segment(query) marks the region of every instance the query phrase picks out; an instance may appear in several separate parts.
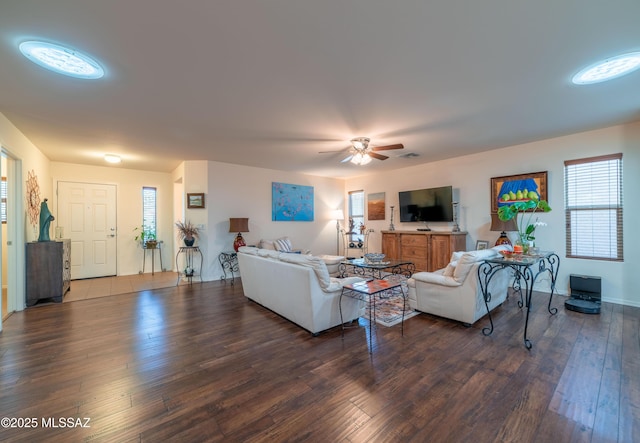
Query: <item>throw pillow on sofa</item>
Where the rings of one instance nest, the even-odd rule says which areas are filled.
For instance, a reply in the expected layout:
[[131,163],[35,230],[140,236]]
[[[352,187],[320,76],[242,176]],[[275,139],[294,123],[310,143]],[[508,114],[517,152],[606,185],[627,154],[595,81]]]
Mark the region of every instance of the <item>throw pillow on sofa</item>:
[[292,252],[293,248],[292,244],[289,238],[287,237],[283,237],[279,239],[278,239],[273,242],[274,244],[275,249],[281,252]]

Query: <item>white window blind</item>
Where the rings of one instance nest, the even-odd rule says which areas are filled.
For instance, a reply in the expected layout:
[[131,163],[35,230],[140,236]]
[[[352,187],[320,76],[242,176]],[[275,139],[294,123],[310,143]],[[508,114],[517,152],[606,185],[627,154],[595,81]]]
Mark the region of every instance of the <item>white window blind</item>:
[[364,191],[349,191],[349,216],[352,221],[353,219],[353,231],[357,234],[351,235],[351,240],[361,240],[363,236],[360,233],[359,227],[364,224]]
[[157,192],[156,188],[150,187],[143,187],[142,191],[143,205],[143,226],[150,231],[155,235],[157,235],[157,224],[156,201]]
[[623,261],[623,218],[622,153],[612,155],[565,161],[565,203],[566,225],[566,257]]

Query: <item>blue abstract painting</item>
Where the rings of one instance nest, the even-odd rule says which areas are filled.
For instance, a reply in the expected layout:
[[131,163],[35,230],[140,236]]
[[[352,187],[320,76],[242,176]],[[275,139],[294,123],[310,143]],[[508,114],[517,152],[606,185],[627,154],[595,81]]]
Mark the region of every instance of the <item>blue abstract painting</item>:
[[272,182],[272,221],[314,221],[314,188],[310,186]]

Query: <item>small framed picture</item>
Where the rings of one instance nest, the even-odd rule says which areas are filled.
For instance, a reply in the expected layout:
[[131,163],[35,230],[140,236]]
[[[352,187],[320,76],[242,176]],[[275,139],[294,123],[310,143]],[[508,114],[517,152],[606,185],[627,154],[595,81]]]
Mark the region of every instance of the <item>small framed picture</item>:
[[476,250],[484,250],[489,248],[489,242],[484,240],[478,240],[476,243]]
[[189,209],[198,208],[205,208],[205,194],[203,193],[188,193],[187,196],[187,206]]

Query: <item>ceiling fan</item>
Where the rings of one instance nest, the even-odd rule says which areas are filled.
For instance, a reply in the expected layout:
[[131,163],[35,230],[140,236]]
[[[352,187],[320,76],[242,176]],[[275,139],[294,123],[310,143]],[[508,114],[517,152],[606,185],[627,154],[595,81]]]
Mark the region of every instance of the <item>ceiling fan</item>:
[[[340,162],[342,163],[351,162],[357,165],[365,165],[371,162],[373,158],[380,160],[385,160],[390,157],[380,154],[378,154],[377,151],[393,150],[405,148],[402,144],[396,144],[383,146],[369,147],[370,138],[365,137],[358,137],[351,140],[352,147],[347,148],[349,151],[349,155]],[[334,152],[336,151],[325,151],[320,153]]]

